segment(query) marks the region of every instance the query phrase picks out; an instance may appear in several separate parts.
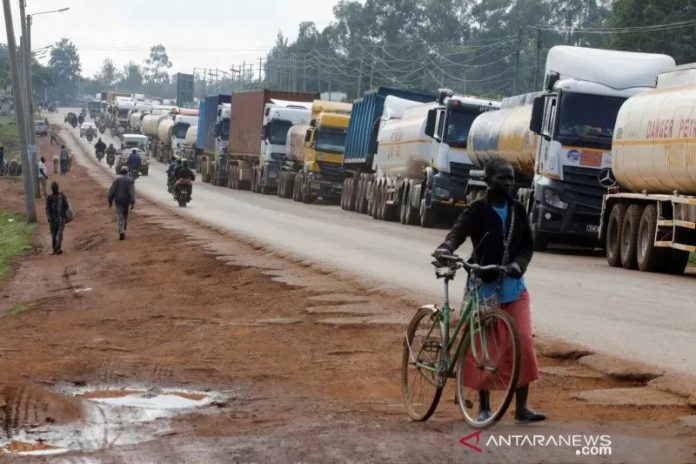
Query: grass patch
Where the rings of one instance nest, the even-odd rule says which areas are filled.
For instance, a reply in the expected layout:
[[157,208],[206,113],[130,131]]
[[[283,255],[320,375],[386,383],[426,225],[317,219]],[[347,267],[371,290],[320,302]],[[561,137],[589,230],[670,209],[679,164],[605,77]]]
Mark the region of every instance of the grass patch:
[[33,306],[32,304],[24,303],[19,303],[12,307],[9,312],[9,316],[16,317],[30,310]]
[[24,216],[17,214],[0,213],[0,278],[2,278],[10,269],[12,259],[25,254],[32,249],[32,241],[31,236],[36,227],[36,224],[27,224]]
[[5,149],[5,157],[8,162],[14,159],[19,159],[19,145],[18,126],[13,118],[6,116],[0,116],[0,143]]
[[696,267],[696,253],[691,253],[689,259],[689,266],[693,266]]

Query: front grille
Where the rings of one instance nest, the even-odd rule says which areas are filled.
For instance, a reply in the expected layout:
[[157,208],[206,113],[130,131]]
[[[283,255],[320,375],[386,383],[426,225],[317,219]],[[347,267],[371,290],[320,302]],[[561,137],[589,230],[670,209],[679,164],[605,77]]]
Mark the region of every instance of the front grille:
[[597,214],[601,209],[604,194],[606,193],[606,188],[599,183],[598,176],[598,170],[590,168],[586,168],[571,166],[564,166],[563,170],[564,178],[562,194],[564,201],[568,202],[572,202],[576,204],[575,213]]
[[468,178],[469,176],[469,172],[475,167],[469,164],[455,162],[450,162],[450,174],[457,177]]
[[335,182],[342,182],[344,177],[343,173],[344,171],[342,165],[339,164],[323,162],[319,161],[318,163],[321,173],[323,179],[328,181]]

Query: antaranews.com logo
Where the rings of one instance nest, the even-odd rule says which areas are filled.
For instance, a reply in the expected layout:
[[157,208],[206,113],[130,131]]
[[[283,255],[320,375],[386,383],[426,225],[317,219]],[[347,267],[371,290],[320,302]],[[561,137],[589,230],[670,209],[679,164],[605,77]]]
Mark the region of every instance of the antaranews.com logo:
[[460,438],[459,444],[474,453],[482,453],[484,449],[507,448],[566,448],[577,456],[612,456],[612,440],[610,435],[604,434],[600,435],[596,434],[520,434],[488,433],[478,430]]

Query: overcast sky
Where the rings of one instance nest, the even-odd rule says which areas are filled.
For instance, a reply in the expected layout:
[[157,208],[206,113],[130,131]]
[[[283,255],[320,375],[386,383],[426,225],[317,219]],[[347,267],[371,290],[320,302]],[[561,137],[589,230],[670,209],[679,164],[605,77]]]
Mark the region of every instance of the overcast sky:
[[[164,45],[173,64],[172,72],[192,72],[194,68],[218,68],[228,70],[231,66],[253,61],[258,67],[258,58],[266,53],[273,44],[279,29],[284,35],[294,38],[300,21],[314,20],[321,29],[333,19],[332,8],[339,0],[27,0],[27,13],[33,13],[65,7],[71,7],[68,12],[36,16],[32,30],[32,46],[34,50],[53,43],[65,36],[75,43],[79,51],[84,75],[91,76],[98,71],[104,59],[110,57],[119,68],[129,60],[142,64],[151,46],[160,43]],[[18,14],[18,1],[11,0],[14,16]],[[6,42],[5,28],[1,27],[0,41]],[[15,35],[19,38],[19,23],[15,21]]]

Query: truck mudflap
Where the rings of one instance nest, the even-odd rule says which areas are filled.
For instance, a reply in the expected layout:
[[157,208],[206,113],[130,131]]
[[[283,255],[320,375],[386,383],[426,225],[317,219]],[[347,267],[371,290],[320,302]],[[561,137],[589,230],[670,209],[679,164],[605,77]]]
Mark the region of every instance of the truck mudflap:
[[532,220],[537,231],[558,236],[568,236],[586,241],[597,242],[599,236],[603,194],[606,192],[597,181],[596,185],[581,176],[566,175],[566,180],[562,181],[544,178],[543,182],[535,183],[534,190],[535,208]]

